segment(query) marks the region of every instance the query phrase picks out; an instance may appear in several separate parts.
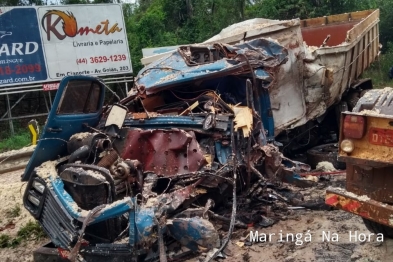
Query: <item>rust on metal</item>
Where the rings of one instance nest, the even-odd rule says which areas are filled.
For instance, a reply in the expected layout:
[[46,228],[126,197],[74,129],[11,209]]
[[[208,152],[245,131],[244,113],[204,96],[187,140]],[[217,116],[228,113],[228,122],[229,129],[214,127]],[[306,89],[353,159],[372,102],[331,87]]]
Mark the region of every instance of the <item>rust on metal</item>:
[[118,158],[119,157],[116,151],[115,150],[111,150],[110,152],[103,157],[97,165],[100,167],[102,167],[109,168]]
[[353,165],[347,163],[347,178],[346,189],[349,191],[359,195],[366,195],[375,201],[379,201],[383,203],[388,203],[393,204],[393,190],[391,186],[393,182],[393,177],[392,175],[393,167],[390,166],[378,168],[374,168],[362,165]]
[[352,193],[345,191],[337,189],[328,188],[326,191],[325,203],[330,206],[344,210],[348,212],[356,214],[368,219],[384,225],[392,227],[393,225],[393,206],[386,204],[381,203],[363,196],[358,196]]
[[[349,113],[342,113],[342,120],[347,115],[352,115],[361,116],[367,118],[366,125],[366,131],[363,137],[359,139],[350,139],[354,144],[354,150],[350,153],[346,153],[340,149],[339,154],[342,159],[346,161],[356,161],[356,159],[369,161],[373,161],[377,166],[382,164],[380,163],[390,164],[393,160],[393,148],[389,140],[392,138],[393,126],[389,125],[392,120],[391,118],[370,110],[362,110],[361,112]],[[340,143],[344,139],[346,139],[343,130],[341,130]],[[383,130],[382,132],[378,131],[374,132],[376,130]],[[369,163],[373,166],[375,164]]]
[[324,25],[313,27],[305,27],[301,29],[304,41],[310,46],[321,46],[324,41],[329,34],[331,37],[327,42],[327,46],[336,46],[345,43],[346,39],[347,33],[353,26],[360,21],[353,21],[346,24],[339,23],[341,24]]
[[153,172],[160,176],[169,176],[197,171],[203,166],[207,164],[207,162],[193,132],[187,132],[183,130],[171,129],[173,130],[149,130],[133,129],[128,131],[127,137],[125,142],[126,146],[121,153],[122,159],[136,159],[143,163],[143,170]]

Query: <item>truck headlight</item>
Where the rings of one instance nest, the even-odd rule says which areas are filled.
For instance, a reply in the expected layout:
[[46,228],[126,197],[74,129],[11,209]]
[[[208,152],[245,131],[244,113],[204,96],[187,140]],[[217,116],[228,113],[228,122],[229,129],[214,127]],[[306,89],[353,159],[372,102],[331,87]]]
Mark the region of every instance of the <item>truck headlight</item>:
[[40,204],[40,200],[36,197],[32,195],[29,195],[28,198],[29,201],[36,206],[39,206]]
[[45,185],[44,185],[38,181],[36,180],[34,180],[32,184],[32,187],[42,194],[43,194],[43,193],[45,189]]
[[343,139],[345,140],[342,140],[340,147],[344,152],[349,153],[353,152],[354,148],[354,144],[351,140],[347,139]]

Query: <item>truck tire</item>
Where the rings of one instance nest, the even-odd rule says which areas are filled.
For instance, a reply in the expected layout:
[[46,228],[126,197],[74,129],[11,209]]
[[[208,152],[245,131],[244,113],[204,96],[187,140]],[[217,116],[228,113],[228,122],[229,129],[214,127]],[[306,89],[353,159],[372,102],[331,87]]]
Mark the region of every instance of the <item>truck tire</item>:
[[335,168],[339,170],[345,170],[346,166],[345,162],[338,161],[337,156],[338,158],[338,147],[337,143],[330,143],[328,144],[320,145],[312,148],[307,151],[307,155],[308,163],[313,169],[315,169],[318,163],[323,161],[327,161],[332,163],[334,167]]
[[392,238],[393,238],[393,228],[385,225],[380,224],[376,222],[363,218],[364,223],[366,227],[370,232],[375,233],[382,233],[385,237]]
[[348,94],[346,98],[346,102],[348,103],[348,106],[351,112],[354,107],[355,107],[358,102],[364,95],[368,90],[363,90],[361,91],[355,91]]
[[351,110],[355,107],[360,98],[360,94],[357,92],[352,92],[348,94],[346,101],[347,102],[350,109]]

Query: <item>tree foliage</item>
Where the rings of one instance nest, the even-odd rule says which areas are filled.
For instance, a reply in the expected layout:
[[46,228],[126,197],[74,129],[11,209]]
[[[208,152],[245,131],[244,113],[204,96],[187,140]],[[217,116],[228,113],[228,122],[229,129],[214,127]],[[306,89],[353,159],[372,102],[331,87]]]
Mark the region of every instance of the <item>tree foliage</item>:
[[21,6],[38,5],[45,5],[47,4],[47,0],[0,0],[0,6]]
[[298,18],[302,19],[376,8],[380,8],[381,13],[380,32],[380,41],[385,47],[389,41],[393,42],[393,35],[391,31],[393,16],[393,0],[139,0],[134,6],[133,11],[126,16],[128,35],[133,61],[133,66],[136,73],[141,68],[140,59],[142,55],[141,48],[183,44],[200,42],[209,38],[228,25],[248,19],[259,17],[273,19],[289,19]]

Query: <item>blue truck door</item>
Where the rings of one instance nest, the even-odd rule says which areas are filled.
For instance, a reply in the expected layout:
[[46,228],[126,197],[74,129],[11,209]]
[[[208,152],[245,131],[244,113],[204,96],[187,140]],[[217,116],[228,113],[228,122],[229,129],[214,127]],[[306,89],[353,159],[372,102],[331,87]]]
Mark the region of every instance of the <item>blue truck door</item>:
[[97,80],[97,78],[85,76],[68,76],[62,79],[57,92],[50,112],[36,148],[22,176],[22,181],[28,181],[35,167],[40,166],[44,161],[54,160],[67,155],[67,142],[72,135],[76,133],[90,131],[89,127],[96,127],[100,119],[104,98],[105,89],[104,85]]

